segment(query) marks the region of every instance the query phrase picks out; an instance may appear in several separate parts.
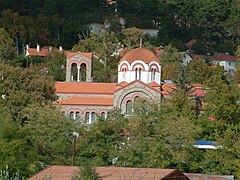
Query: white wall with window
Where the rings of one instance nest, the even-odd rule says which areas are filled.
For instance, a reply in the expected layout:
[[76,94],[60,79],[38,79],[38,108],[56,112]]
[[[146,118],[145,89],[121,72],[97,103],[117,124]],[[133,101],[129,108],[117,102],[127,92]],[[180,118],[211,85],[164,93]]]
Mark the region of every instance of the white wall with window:
[[161,65],[154,61],[148,64],[145,63],[145,62],[138,60],[130,64],[127,61],[123,61],[119,64],[118,69],[118,83],[125,81],[128,83],[129,83],[136,80],[140,80],[145,83],[147,84],[153,82],[160,84],[161,80]]

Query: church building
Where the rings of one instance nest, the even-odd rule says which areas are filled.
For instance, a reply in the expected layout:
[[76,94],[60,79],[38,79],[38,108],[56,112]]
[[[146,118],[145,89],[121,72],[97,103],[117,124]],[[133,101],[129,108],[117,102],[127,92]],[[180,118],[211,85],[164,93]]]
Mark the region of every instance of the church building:
[[161,65],[157,56],[149,50],[144,48],[137,48],[129,51],[120,59],[118,66],[118,83],[100,83],[92,82],[92,68],[93,55],[92,53],[72,52],[67,52],[66,71],[66,82],[56,82],[55,86],[58,99],[55,103],[64,113],[72,119],[81,121],[87,124],[93,124],[97,115],[105,120],[110,110],[115,109],[120,110],[122,114],[129,115],[133,114],[132,105],[137,98],[143,98],[150,101],[160,99],[162,95],[161,86]]

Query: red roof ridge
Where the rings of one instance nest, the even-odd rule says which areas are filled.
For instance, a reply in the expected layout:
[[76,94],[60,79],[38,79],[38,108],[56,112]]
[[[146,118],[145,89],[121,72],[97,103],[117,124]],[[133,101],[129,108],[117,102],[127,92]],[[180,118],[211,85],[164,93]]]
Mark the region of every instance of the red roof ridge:
[[155,88],[154,88],[147,84],[139,80],[135,80],[131,82],[124,86],[123,86],[120,88],[114,91],[116,92],[128,86],[130,86],[130,85],[135,83],[138,82],[143,85],[146,86],[160,94],[162,92],[160,91]]
[[147,84],[150,86],[155,87],[160,87],[160,84],[159,84],[154,81]]
[[88,58],[88,59],[92,59],[93,53],[84,53],[79,51],[75,52],[66,51],[66,54],[67,58],[70,58],[74,56],[79,54]]

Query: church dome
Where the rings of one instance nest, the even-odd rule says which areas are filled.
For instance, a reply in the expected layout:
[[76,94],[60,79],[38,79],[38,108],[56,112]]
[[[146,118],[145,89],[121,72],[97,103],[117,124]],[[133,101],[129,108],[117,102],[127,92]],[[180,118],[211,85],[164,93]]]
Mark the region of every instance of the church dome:
[[126,61],[131,64],[133,62],[137,60],[140,60],[146,63],[147,64],[148,64],[153,61],[155,61],[159,63],[160,63],[160,62],[157,56],[151,51],[145,48],[135,48],[137,49],[133,49],[126,53],[122,58],[119,63],[123,62],[121,61]]

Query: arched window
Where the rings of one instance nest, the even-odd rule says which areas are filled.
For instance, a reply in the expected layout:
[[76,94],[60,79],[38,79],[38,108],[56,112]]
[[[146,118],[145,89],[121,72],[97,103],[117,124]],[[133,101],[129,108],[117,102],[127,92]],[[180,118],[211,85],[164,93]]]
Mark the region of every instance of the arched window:
[[138,75],[138,79],[141,80],[141,68],[139,68]]
[[71,66],[71,81],[77,81],[78,77],[77,79],[78,75],[78,70],[76,62],[75,64],[74,62]]
[[141,70],[143,69],[139,68],[136,68],[135,71],[135,80],[139,79],[140,81],[141,79]]
[[133,111],[132,102],[131,100],[128,100],[126,104],[126,115],[132,115]]
[[94,123],[96,120],[96,114],[97,113],[93,112],[91,114],[91,123]]
[[138,76],[138,69],[136,67],[135,72],[135,80],[137,80]]
[[101,115],[101,119],[104,120],[106,119],[106,115],[105,112],[102,112]]
[[74,112],[72,110],[70,113],[70,119],[74,119]]
[[155,81],[156,69],[157,68],[152,68],[151,71],[151,81]]
[[76,119],[75,117],[76,120],[80,120],[80,112],[76,112],[76,117],[75,115]]
[[122,68],[123,76],[123,80],[126,80],[126,72],[127,68]]
[[90,124],[90,113],[88,112],[86,112],[85,117],[85,122],[86,124]]
[[82,65],[81,63],[80,70],[80,74],[79,72],[80,76],[79,79],[81,80],[79,81],[85,82],[86,80],[86,65],[84,62]]

